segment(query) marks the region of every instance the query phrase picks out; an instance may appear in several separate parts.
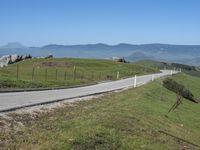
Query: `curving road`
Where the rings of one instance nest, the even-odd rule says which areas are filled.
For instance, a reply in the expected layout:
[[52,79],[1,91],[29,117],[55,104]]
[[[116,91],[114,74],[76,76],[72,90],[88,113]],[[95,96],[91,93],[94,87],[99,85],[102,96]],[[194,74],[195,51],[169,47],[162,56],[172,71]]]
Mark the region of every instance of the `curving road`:
[[[52,90],[40,91],[22,92],[4,93],[0,93],[0,112],[4,112],[14,110],[25,107],[38,105],[50,103],[73,98],[78,97],[82,97],[97,94],[108,92],[112,91],[126,88],[135,86],[134,85],[134,77],[130,78],[114,81],[104,83],[100,83],[95,85],[88,86],[75,88],[65,89]],[[172,71],[170,70],[162,70],[161,69],[162,73],[153,74],[149,75],[138,76],[137,79],[137,86],[144,84],[152,80],[152,76],[155,79],[161,77],[169,75],[171,75]],[[176,73],[178,72],[174,72],[172,73]]]

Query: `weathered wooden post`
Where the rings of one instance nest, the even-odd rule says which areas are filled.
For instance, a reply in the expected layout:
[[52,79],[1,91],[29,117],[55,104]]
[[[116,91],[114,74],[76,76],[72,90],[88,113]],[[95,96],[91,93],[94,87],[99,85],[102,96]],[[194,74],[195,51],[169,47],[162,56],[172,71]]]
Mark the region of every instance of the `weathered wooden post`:
[[19,78],[19,64],[17,64],[17,81]]
[[47,67],[45,70],[45,81],[47,81]]
[[66,80],[66,75],[67,77],[66,73],[67,74],[65,69],[64,80]]
[[101,80],[101,71],[99,74],[99,80]]
[[92,74],[91,78],[93,81],[94,77],[94,72],[92,70]]
[[135,74],[134,81],[134,88],[136,88],[137,84],[137,76]]
[[76,79],[76,66],[74,66],[73,73],[73,77],[75,81]]
[[84,71],[82,71],[82,75],[81,78],[84,79]]
[[32,69],[32,82],[34,80],[34,76],[35,68],[34,66]]
[[56,68],[56,81],[57,79],[58,70]]

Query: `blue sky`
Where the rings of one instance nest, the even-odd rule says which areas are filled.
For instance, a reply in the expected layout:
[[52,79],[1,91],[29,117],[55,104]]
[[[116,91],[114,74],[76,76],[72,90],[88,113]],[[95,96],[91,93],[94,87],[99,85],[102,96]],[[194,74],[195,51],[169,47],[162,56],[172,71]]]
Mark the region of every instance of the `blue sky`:
[[134,44],[153,43],[186,44],[193,44],[200,45],[200,0],[0,0],[0,46],[10,42],[18,41],[28,46],[40,46],[48,44],[76,44],[99,43],[115,44],[120,43],[130,43]]

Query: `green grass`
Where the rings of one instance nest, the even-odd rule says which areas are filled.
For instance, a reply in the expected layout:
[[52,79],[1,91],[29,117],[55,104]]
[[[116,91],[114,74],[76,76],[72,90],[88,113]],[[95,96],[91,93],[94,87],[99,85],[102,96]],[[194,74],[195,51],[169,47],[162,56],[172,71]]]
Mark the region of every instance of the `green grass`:
[[151,60],[144,60],[140,61],[134,63],[136,64],[149,67],[160,69],[170,69],[174,70],[172,69],[177,68],[179,69],[182,68],[182,72],[186,73],[186,74],[198,77],[200,77],[200,68],[196,66],[185,65],[183,64],[176,63],[162,62]]
[[[92,83],[105,80],[116,80],[117,76],[117,72],[119,72],[121,78],[129,77],[135,75],[147,74],[160,71],[150,67],[146,67],[130,63],[122,63],[113,61],[105,60],[81,59],[57,59],[35,59],[23,61],[9,66],[4,68],[0,68],[0,88],[29,88],[50,87],[71,86]],[[74,81],[74,66],[76,66],[76,78]],[[19,67],[18,81],[17,78],[17,64]],[[34,74],[32,73],[34,67]],[[57,78],[56,75],[56,69],[57,71]],[[32,78],[32,74],[35,76]],[[47,69],[47,74],[46,72]]]
[[[162,79],[160,79],[143,86],[118,93],[105,94],[105,96],[88,101],[84,101],[77,103],[72,106],[68,105],[62,108],[55,109],[47,113],[36,113],[34,118],[29,114],[20,115],[15,113],[11,114],[13,118],[12,120],[7,120],[7,128],[5,123],[0,123],[2,130],[0,130],[0,146],[3,149],[55,149],[73,149],[82,150],[95,149],[102,150],[107,149],[114,150],[118,149],[123,150],[144,149],[161,150],[177,150],[186,148],[184,149],[197,149],[199,148],[186,143],[159,132],[161,130],[196,144],[200,145],[200,106],[183,99],[183,104],[174,111],[169,113],[167,112],[176,100],[176,95],[162,86]],[[172,77],[176,81],[183,84],[193,92],[196,97],[200,97],[200,79],[198,78],[183,74],[179,74]]]

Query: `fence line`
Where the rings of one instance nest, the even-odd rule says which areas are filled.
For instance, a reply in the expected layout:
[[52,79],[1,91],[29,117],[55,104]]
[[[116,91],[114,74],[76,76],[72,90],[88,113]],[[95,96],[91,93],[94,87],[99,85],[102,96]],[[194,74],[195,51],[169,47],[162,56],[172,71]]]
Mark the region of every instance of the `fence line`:
[[115,71],[114,70],[108,71],[110,70],[100,71],[99,70],[93,71],[88,71],[81,68],[80,71],[74,64],[74,67],[72,68],[57,68],[41,67],[37,66],[39,67],[34,66],[30,68],[20,68],[20,66],[18,63],[16,66],[16,80],[20,80],[41,81],[45,81],[45,82],[49,81],[53,81],[58,80],[61,82],[61,81],[72,80],[83,80],[87,81],[92,80],[90,81],[99,80],[115,80],[125,76],[125,75],[129,75],[125,72]]

